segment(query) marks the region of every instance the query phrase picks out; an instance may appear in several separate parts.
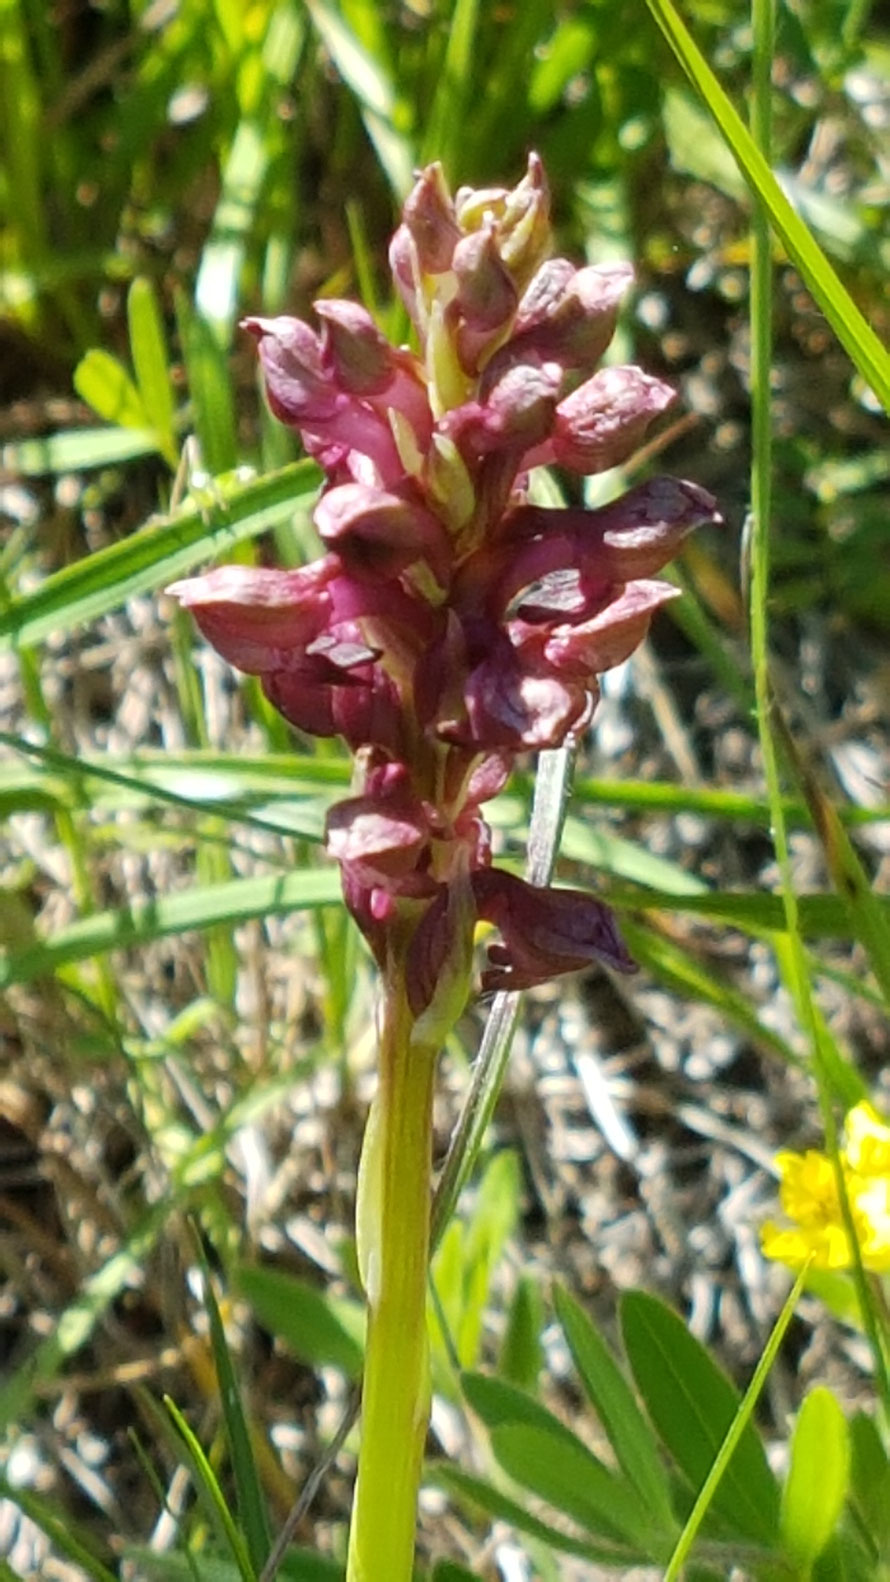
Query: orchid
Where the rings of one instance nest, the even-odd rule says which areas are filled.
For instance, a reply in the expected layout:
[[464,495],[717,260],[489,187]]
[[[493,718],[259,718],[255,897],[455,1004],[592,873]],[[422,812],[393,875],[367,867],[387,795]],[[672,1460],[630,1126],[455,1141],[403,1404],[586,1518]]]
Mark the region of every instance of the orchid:
[[607,908],[587,891],[537,888],[493,865],[483,804],[502,788],[517,756],[570,742],[589,725],[598,701],[598,675],[627,659],[675,588],[655,578],[693,528],[717,520],[714,500],[696,485],[664,477],[645,482],[598,510],[541,507],[530,495],[531,469],[551,463],[584,476],[622,465],[674,398],[670,388],[634,367],[592,368],[607,349],[632,272],[625,264],[583,268],[551,256],[548,190],[540,160],[533,154],[517,187],[450,192],[438,164],[420,172],[390,247],[393,279],[414,327],[417,350],[390,345],[363,306],[341,300],[316,303],[317,329],[291,317],[250,318],[272,412],[297,432],[326,479],[313,516],[325,553],[298,571],[226,566],[170,588],[230,663],[259,678],[269,700],[296,728],[314,737],[342,736],[356,757],[356,793],[331,809],[326,848],[341,865],[345,899],[379,966],[382,985],[381,1076],[360,1176],[359,1251],[370,1314],[362,1451],[350,1549],[350,1582],[373,1575],[397,1582],[410,1575],[416,1490],[425,1421],[423,1310],[427,1248],[431,1074],[436,1052],[471,992],[474,925],[484,919],[500,931],[481,981],[489,989],[525,989],[598,960],[621,972],[633,969]]

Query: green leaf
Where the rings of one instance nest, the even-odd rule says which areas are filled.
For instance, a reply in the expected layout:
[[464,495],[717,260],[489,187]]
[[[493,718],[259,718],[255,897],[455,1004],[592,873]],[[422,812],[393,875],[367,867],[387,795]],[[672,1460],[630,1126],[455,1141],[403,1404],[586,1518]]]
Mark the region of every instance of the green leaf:
[[357,100],[369,136],[376,149],[380,163],[398,200],[403,200],[412,186],[414,169],[418,162],[413,142],[406,128],[407,107],[399,102],[389,63],[384,54],[386,40],[377,23],[373,51],[347,23],[342,12],[327,0],[304,0],[312,21],[344,82]]
[[745,196],[746,187],[735,160],[726,143],[718,133],[711,118],[685,90],[669,87],[663,96],[663,123],[671,163],[674,169],[692,175],[696,180],[706,182],[736,200]]
[[113,355],[104,350],[94,348],[87,352],[76,367],[73,378],[74,386],[81,398],[104,420],[123,427],[143,430],[152,428],[150,416],[137,389],[124,365]]
[[236,1285],[250,1303],[259,1319],[270,1332],[283,1340],[297,1357],[315,1366],[332,1366],[340,1369],[350,1378],[357,1378],[362,1368],[363,1348],[356,1337],[361,1325],[361,1310],[358,1303],[337,1302],[304,1281],[278,1270],[242,1265],[235,1272]]
[[254,215],[262,193],[269,163],[270,145],[260,118],[249,112],[237,126],[222,172],[222,186],[209,238],[204,246],[195,284],[195,300],[197,308],[223,348],[229,345],[239,297],[239,287],[247,240],[253,227]]
[[510,1307],[506,1328],[498,1360],[498,1376],[519,1388],[534,1391],[542,1364],[543,1356],[540,1336],[544,1317],[544,1309],[539,1282],[531,1276],[523,1275],[518,1281]]
[[574,1436],[564,1425],[532,1396],[501,1379],[475,1372],[468,1372],[461,1375],[461,1387],[467,1403],[489,1430],[508,1424],[520,1423],[555,1435],[560,1434],[568,1441],[574,1442]]
[[[617,910],[641,911],[662,910],[721,920],[726,924],[749,932],[785,935],[786,921],[781,895],[748,892],[712,891],[703,896],[660,891],[649,891],[613,886],[606,893],[609,904]],[[849,938],[849,924],[846,909],[838,897],[832,894],[814,893],[797,898],[801,935],[812,938],[829,937]],[[890,904],[885,897],[878,897],[885,912],[890,914]]]
[[581,1442],[566,1432],[556,1433],[519,1423],[506,1423],[491,1430],[491,1446],[500,1467],[528,1491],[572,1519],[587,1531],[639,1549],[653,1559],[665,1556],[670,1545],[651,1541],[651,1518],[633,1488],[610,1471]]
[[744,1395],[738,1406],[728,1429],[692,1504],[664,1574],[664,1582],[679,1582],[701,1526],[714,1503],[715,1495],[723,1482],[728,1468],[745,1435],[750,1431],[753,1413],[797,1306],[803,1286],[804,1275],[801,1271],[792,1286],[761,1353]]
[[487,1426],[497,1460],[507,1473],[591,1530],[623,1543],[638,1544],[648,1519],[632,1487],[606,1468],[561,1421],[529,1395],[496,1378],[476,1373],[462,1375],[461,1382],[466,1401]]
[[563,1287],[556,1285],[554,1292],[556,1311],[586,1393],[598,1415],[620,1466],[661,1528],[668,1531],[677,1526],[671,1504],[669,1486],[651,1430],[625,1378],[608,1348],[584,1311]]
[[174,432],[175,412],[163,325],[154,289],[150,281],[144,277],[137,277],[131,284],[127,300],[130,348],[141,405],[158,437],[159,448],[174,471],[178,461],[178,449]]
[[444,1489],[496,1519],[504,1521],[531,1538],[545,1543],[552,1549],[596,1562],[620,1566],[637,1556],[642,1560],[646,1557],[638,1550],[632,1552],[622,1545],[583,1541],[573,1537],[532,1515],[524,1505],[512,1499],[490,1483],[471,1474],[456,1466],[439,1462],[427,1463],[424,1481]]
[[204,1298],[210,1322],[210,1336],[224,1420],[237,1493],[238,1515],[252,1565],[257,1573],[261,1572],[271,1549],[271,1538],[265,1501],[237,1379],[214,1289],[209,1265],[200,1236],[196,1235],[195,1240],[204,1278]]
[[856,1413],[850,1422],[851,1460],[851,1502],[860,1518],[862,1527],[869,1536],[879,1557],[886,1562],[890,1561],[890,1463],[879,1431],[873,1418],[862,1413]]
[[539,51],[528,84],[528,105],[537,116],[547,115],[559,104],[572,80],[588,69],[597,43],[595,27],[591,18],[571,16],[558,23],[544,51]]
[[453,1465],[440,1462],[433,1462],[426,1465],[424,1481],[454,1494],[459,1499],[497,1519],[507,1522],[519,1532],[544,1543],[556,1551],[611,1565],[622,1565],[637,1557],[642,1560],[646,1557],[637,1549],[632,1552],[625,1545],[576,1538],[532,1515],[522,1503],[512,1499],[492,1484]]
[[574,861],[585,863],[599,871],[654,889],[670,890],[675,893],[705,893],[708,885],[696,875],[688,872],[675,863],[648,851],[645,846],[616,835],[607,829],[594,827],[571,813],[566,819],[561,848],[564,855]]
[[228,360],[212,328],[198,310],[181,293],[177,298],[177,316],[192,406],[192,420],[204,468],[214,477],[234,469],[238,459],[235,416]]
[[[614,780],[579,777],[573,781],[572,796],[574,803],[598,807],[613,807],[635,812],[677,814],[689,812],[733,822],[752,823],[764,829],[769,829],[771,815],[769,801],[741,792],[654,781]],[[856,825],[890,821],[890,808],[883,804],[868,808],[842,805],[837,810],[843,823]],[[812,828],[812,822],[804,801],[786,798],[782,805],[788,822]],[[527,792],[529,784],[525,777],[517,775],[512,782]]]
[[0,745],[16,753],[16,762],[0,763],[0,818],[35,808],[131,810],[158,803],[225,817],[227,823],[240,823],[320,841],[326,811],[349,784],[350,767],[346,759],[324,759],[292,753],[243,757],[202,749],[166,753],[149,750],[116,759],[106,754],[102,759],[75,757],[0,731]]
[[479,0],[456,0],[451,9],[448,40],[441,68],[436,75],[436,85],[432,100],[424,116],[426,127],[420,164],[439,159],[447,175],[453,176],[465,124],[465,102],[472,85],[472,72],[479,16]]
[[850,1438],[845,1417],[833,1394],[826,1387],[816,1387],[809,1392],[800,1408],[791,1443],[790,1464],[781,1502],[781,1534],[784,1547],[800,1577],[809,1577],[813,1565],[833,1534],[846,1498],[850,1468]]
[[506,1241],[515,1228],[519,1210],[520,1172],[516,1153],[502,1149],[491,1158],[482,1177],[472,1218],[463,1235],[461,1278],[458,1309],[450,1315],[456,1335],[457,1352],[461,1367],[469,1368],[476,1362],[481,1341],[484,1313],[489,1300],[491,1280]]
[[[643,1291],[624,1292],[619,1306],[622,1335],[637,1387],[657,1432],[696,1491],[704,1481],[734,1419],[740,1398],[730,1381],[671,1308]],[[747,1423],[713,1499],[713,1509],[740,1537],[772,1544],[778,1532],[779,1493],[758,1435]]]
[[48,576],[33,592],[14,599],[0,613],[0,650],[36,643],[55,631],[68,631],[119,606],[135,595],[155,589],[191,571],[197,565],[229,551],[237,544],[288,520],[297,510],[308,509],[314,499],[318,473],[313,463],[302,461],[260,480],[226,485],[223,479],[206,504],[184,509],[170,517],[151,521],[144,529]]
[[60,967],[111,950],[136,946],[189,929],[201,929],[333,904],[343,901],[339,873],[332,869],[312,869],[193,888],[156,901],[135,903],[130,907],[89,915],[56,932],[49,940],[30,944],[0,958],[0,989],[54,972]]

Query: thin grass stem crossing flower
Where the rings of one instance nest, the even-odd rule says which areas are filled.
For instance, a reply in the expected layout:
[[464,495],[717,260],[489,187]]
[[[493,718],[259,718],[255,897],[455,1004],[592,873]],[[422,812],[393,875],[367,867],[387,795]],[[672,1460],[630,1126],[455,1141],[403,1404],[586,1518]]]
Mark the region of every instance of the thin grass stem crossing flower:
[[401,1582],[410,1575],[417,1484],[426,1418],[424,1285],[428,1238],[430,1068],[472,989],[474,928],[481,919],[495,926],[482,987],[524,989],[597,961],[623,972],[633,968],[608,909],[587,890],[536,887],[494,865],[483,805],[503,787],[517,756],[570,742],[588,727],[599,699],[598,675],[628,658],[675,589],[656,577],[693,528],[718,520],[713,498],[693,484],[659,476],[597,509],[540,507],[529,495],[530,469],[549,463],[585,476],[625,463],[674,398],[670,388],[633,366],[597,369],[633,275],[627,264],[579,267],[552,253],[548,190],[541,162],[534,154],[516,187],[450,191],[436,163],[419,173],[389,250],[393,279],[413,325],[416,349],[390,345],[366,309],[351,301],[319,301],[316,328],[292,317],[250,318],[271,410],[295,431],[326,476],[314,515],[324,554],[297,571],[228,566],[175,584],[171,590],[231,664],[259,678],[268,699],[297,729],[314,737],[342,736],[356,758],[356,791],[330,811],[326,847],[341,866],[345,900],[380,968],[383,999],[380,1086],[363,1154],[359,1211],[360,1256],[370,1313],[362,1452],[350,1547],[349,1578]]

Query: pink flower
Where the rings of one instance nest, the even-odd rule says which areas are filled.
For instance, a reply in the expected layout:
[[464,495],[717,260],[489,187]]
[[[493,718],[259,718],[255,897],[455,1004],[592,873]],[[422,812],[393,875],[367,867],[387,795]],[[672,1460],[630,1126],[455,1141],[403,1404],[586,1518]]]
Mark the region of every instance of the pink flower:
[[297,728],[313,736],[342,735],[359,758],[361,789],[330,811],[326,847],[341,865],[346,900],[382,966],[410,940],[405,967],[414,1015],[428,1017],[443,994],[451,1016],[464,985],[474,918],[486,918],[501,930],[482,983],[488,988],[524,988],[600,960],[623,972],[632,967],[607,909],[584,891],[536,889],[490,865],[490,840],[480,805],[501,788],[517,753],[557,746],[586,728],[598,703],[600,673],[627,659],[674,588],[654,579],[694,527],[718,520],[713,499],[694,485],[667,478],[644,482],[599,510],[540,507],[527,498],[528,469],[551,462],[581,475],[604,471],[627,460],[674,398],[668,387],[634,367],[592,368],[606,350],[632,273],[627,265],[576,268],[565,258],[549,258],[548,190],[540,161],[534,156],[516,188],[450,191],[437,164],[420,173],[389,251],[394,280],[416,328],[419,350],[391,346],[363,307],[350,302],[320,301],[317,330],[294,318],[252,319],[272,412],[294,429],[327,475],[314,515],[326,555],[296,572],[228,567],[172,586],[212,643],[237,667],[260,677],[267,696]]

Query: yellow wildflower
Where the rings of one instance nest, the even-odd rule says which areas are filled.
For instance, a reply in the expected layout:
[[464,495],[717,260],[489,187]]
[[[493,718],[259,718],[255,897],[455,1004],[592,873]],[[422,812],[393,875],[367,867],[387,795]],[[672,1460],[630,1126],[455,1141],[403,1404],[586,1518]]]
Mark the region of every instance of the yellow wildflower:
[[[780,1200],[789,1224],[766,1223],[761,1230],[763,1254],[798,1269],[811,1258],[814,1268],[832,1270],[850,1269],[854,1260],[842,1213],[834,1164],[825,1154],[812,1150],[802,1154],[784,1152],[776,1156],[781,1175]],[[864,1268],[875,1272],[890,1271],[890,1129],[871,1106],[863,1102],[848,1113],[840,1162],[851,1216]]]

